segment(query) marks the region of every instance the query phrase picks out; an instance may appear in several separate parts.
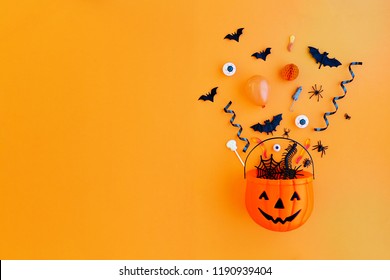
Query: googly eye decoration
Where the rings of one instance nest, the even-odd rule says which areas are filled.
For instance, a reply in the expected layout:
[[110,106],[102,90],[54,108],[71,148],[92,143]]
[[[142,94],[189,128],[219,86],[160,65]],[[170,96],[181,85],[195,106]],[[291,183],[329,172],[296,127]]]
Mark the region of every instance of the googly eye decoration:
[[295,122],[295,123],[298,128],[306,128],[308,125],[309,124],[309,120],[307,116],[305,115],[300,115],[296,117]]
[[273,146],[273,150],[276,152],[278,152],[282,149],[281,148],[280,144],[276,144]]
[[236,70],[236,66],[232,63],[230,62],[228,62],[224,64],[222,69],[224,74],[227,76],[231,76],[235,74]]

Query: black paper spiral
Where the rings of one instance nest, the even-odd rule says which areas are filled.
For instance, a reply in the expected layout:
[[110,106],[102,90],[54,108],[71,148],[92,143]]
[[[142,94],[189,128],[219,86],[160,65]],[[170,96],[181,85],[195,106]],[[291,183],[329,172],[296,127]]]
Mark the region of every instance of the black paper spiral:
[[231,125],[240,129],[238,130],[237,134],[238,138],[242,141],[246,142],[246,144],[244,148],[243,147],[243,152],[246,152],[250,144],[249,140],[247,138],[241,137],[241,134],[243,129],[241,125],[236,123],[234,123],[234,121],[236,117],[236,115],[234,111],[228,109],[232,103],[232,101],[228,101],[230,102],[224,107],[224,111],[233,115],[230,120]]

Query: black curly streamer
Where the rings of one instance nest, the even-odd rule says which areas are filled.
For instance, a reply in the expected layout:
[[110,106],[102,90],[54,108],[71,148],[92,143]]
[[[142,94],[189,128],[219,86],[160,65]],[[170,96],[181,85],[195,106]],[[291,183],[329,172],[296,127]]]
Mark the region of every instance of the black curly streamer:
[[327,117],[336,113],[338,109],[338,105],[336,102],[336,101],[341,99],[344,98],[347,92],[347,87],[346,89],[345,84],[352,82],[354,79],[355,75],[351,68],[352,65],[362,65],[362,62],[351,62],[349,65],[349,71],[351,75],[352,78],[349,80],[345,80],[340,83],[340,85],[342,88],[344,92],[344,94],[340,96],[334,97],[332,100],[333,103],[335,108],[335,111],[331,112],[326,112],[323,117],[325,121],[326,125],[326,127],[320,128],[314,128],[315,131],[323,131],[327,129],[329,125],[329,121],[328,121]]
[[247,138],[241,137],[241,133],[243,129],[241,125],[234,122],[236,115],[234,111],[232,110],[228,110],[228,109],[232,103],[232,101],[228,101],[230,102],[224,107],[224,111],[227,113],[233,114],[233,115],[230,120],[230,122],[234,127],[238,127],[239,129],[237,133],[238,138],[241,140],[246,142],[247,143],[243,149],[243,152],[246,152],[250,144],[249,140]]

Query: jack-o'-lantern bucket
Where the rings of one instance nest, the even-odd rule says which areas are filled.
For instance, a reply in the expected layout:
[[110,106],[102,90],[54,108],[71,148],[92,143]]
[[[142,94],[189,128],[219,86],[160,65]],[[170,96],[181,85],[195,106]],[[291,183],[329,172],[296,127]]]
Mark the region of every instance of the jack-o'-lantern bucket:
[[[260,164],[253,169],[246,171],[249,156],[259,145],[255,146],[249,153],[245,161],[244,170],[244,175],[246,179],[246,186],[245,201],[247,210],[252,219],[258,224],[269,230],[283,232],[293,230],[304,224],[311,215],[313,207],[313,192],[314,164],[311,156],[305,147],[298,142],[289,138],[277,137],[272,137],[261,142],[262,146],[267,141],[276,139],[289,141],[290,145],[281,156],[281,161],[277,161],[272,153],[266,160],[261,154],[260,159]],[[303,165],[291,167],[297,152],[299,146],[309,157],[312,173],[299,168]]]

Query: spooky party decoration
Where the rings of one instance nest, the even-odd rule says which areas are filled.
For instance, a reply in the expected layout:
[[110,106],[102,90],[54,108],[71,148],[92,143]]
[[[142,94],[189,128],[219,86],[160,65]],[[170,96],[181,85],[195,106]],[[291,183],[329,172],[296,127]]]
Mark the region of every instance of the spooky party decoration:
[[225,36],[224,39],[234,40],[238,42],[240,37],[243,33],[244,28],[240,28],[238,29],[237,30],[237,31],[232,33]]
[[209,101],[214,102],[214,97],[217,93],[217,91],[218,87],[214,87],[210,92],[200,96],[198,100]]
[[307,158],[306,157],[303,161],[303,166],[306,168],[310,166],[311,164],[311,160]]
[[289,138],[289,134],[291,130],[287,128],[284,128],[284,132],[282,136],[282,137],[286,137]]
[[260,149],[262,150],[262,154],[263,158],[268,158],[267,154],[267,150],[264,144],[261,140],[262,139],[260,139],[256,137],[252,137],[251,140],[253,142],[259,145]]
[[[269,230],[282,232],[297,229],[307,221],[311,214],[313,206],[314,161],[308,150],[310,146],[310,139],[306,138],[304,146],[295,140],[289,138],[290,129],[285,128],[282,136],[267,139],[251,138],[251,142],[246,138],[242,137],[243,128],[239,123],[235,123],[236,113],[230,109],[232,100],[223,108],[226,113],[232,115],[229,121],[232,126],[238,129],[237,136],[241,141],[245,142],[245,146],[242,151],[247,152],[249,145],[254,142],[255,147],[250,150],[244,162],[237,151],[237,142],[232,139],[226,143],[227,148],[234,152],[244,168],[244,177],[246,181],[245,204],[250,217],[258,224]],[[249,99],[256,105],[264,108],[267,104],[270,92],[268,81],[262,76],[256,75],[249,78],[245,84],[245,92]],[[347,92],[345,85],[353,81],[355,76],[351,66],[362,65],[362,62],[351,62],[348,66],[351,79],[342,81],[340,85],[344,93],[343,95],[334,97],[332,101],[336,110],[332,112],[326,112],[323,116],[326,126],[321,128],[314,128],[315,131],[325,131],[329,125],[327,117],[336,113],[338,109],[337,100],[344,98]],[[335,58],[329,58],[327,52],[321,52],[316,48],[308,46],[309,52],[319,66],[337,67],[341,65],[340,61]],[[273,117],[272,121],[268,120],[250,127],[255,131],[272,135],[282,120],[282,113]],[[284,66],[280,73],[282,78],[287,81],[292,81],[298,78],[300,72],[297,65],[291,63]],[[323,87],[316,84],[311,87],[309,100],[313,97],[319,102],[322,97]],[[306,128],[310,121],[306,115],[300,115],[295,118],[296,128]],[[237,69],[231,61],[223,65],[222,70],[226,76],[233,76]],[[214,87],[207,93],[198,98],[200,100],[213,102],[218,88]],[[238,28],[236,32],[227,35],[223,38],[238,42],[245,28]],[[257,59],[265,60],[271,52],[271,48],[266,48],[251,55]],[[328,148],[319,141],[312,147],[312,151],[317,151],[323,158]],[[292,101],[289,111],[293,111],[293,106],[300,96],[303,87],[299,86],[291,97]],[[295,35],[290,35],[287,50],[291,52],[295,39]],[[271,140],[280,140],[272,146],[266,143]],[[351,119],[350,115],[344,114],[345,119]],[[251,164],[248,164],[248,158],[252,155]],[[254,150],[257,157],[253,156]],[[248,165],[252,168],[247,170]]]
[[298,115],[295,120],[295,123],[298,128],[306,128],[308,126],[309,122],[309,120],[307,116],[305,115]]
[[325,152],[328,148],[328,146],[324,146],[321,142],[321,141],[316,142],[319,144],[315,145],[314,145],[312,150],[316,150],[321,153],[321,157],[327,153]]
[[[244,166],[244,172],[246,176],[246,185],[245,201],[247,210],[252,219],[258,224],[269,230],[283,232],[293,230],[303,225],[310,216],[313,208],[313,191],[314,165],[312,165],[313,173],[306,171],[300,169],[300,166],[296,167],[292,166],[292,160],[296,153],[298,146],[304,147],[299,143],[291,139],[280,137],[274,137],[264,140],[263,142],[275,139],[283,139],[288,140],[290,144],[286,149],[280,161],[275,160],[272,153],[267,161],[260,156],[260,162],[256,169],[252,169],[245,173],[246,166]],[[247,164],[248,158],[257,147],[256,145],[248,154],[244,164]],[[306,151],[310,158],[311,159],[310,153]]]
[[247,138],[241,137],[241,134],[243,129],[241,125],[236,123],[234,123],[236,116],[235,112],[233,110],[227,109],[231,106],[232,102],[233,101],[229,101],[227,105],[224,108],[225,113],[229,113],[233,115],[230,120],[231,125],[235,127],[238,127],[239,129],[237,133],[238,138],[242,141],[246,142],[246,144],[244,148],[243,147],[243,152],[246,152],[250,144],[249,140]]
[[354,72],[352,71],[351,67],[355,65],[362,65],[362,62],[351,62],[349,65],[349,72],[352,78],[351,79],[342,81],[340,84],[344,93],[343,95],[334,97],[332,100],[333,103],[335,108],[335,111],[331,112],[326,112],[323,116],[323,117],[325,121],[326,127],[320,128],[314,128],[315,131],[320,132],[318,131],[323,131],[327,129],[329,125],[329,122],[327,116],[329,116],[335,114],[338,110],[338,105],[336,101],[341,99],[345,97],[347,92],[347,87],[346,89],[345,84],[350,83],[354,80],[355,76]]
[[350,120],[351,118],[352,117],[348,114],[346,113],[345,112],[344,117],[346,120]]
[[319,102],[319,98],[321,97],[322,98],[324,97],[320,94],[323,92],[322,86],[321,84],[319,88],[317,88],[317,84],[316,84],[311,88],[314,90],[308,92],[313,94],[309,97],[310,100],[313,96],[317,96],[317,102]]
[[298,77],[299,73],[299,69],[297,65],[291,63],[286,65],[282,68],[281,75],[284,80],[290,81],[294,80]]
[[313,47],[308,46],[309,50],[309,51],[312,56],[316,61],[319,65],[319,70],[321,67],[322,66],[337,67],[341,65],[341,63],[335,58],[328,58],[328,54],[330,54],[326,52],[320,53],[318,49]]
[[[270,159],[266,160],[260,156],[260,162],[258,166],[256,166],[257,170],[257,178],[272,179],[276,180],[279,179],[295,179],[300,176],[302,176],[300,166],[294,167],[292,165],[292,160],[297,152],[297,143],[295,142],[286,148],[281,161],[276,161],[271,153]],[[279,152],[281,149],[281,145],[276,143],[273,147],[274,152]]]
[[298,100],[299,97],[301,92],[302,92],[302,86],[301,86],[297,88],[295,92],[292,96],[293,101],[291,105],[289,110],[292,112],[293,111],[293,107],[294,103]]
[[243,161],[239,155],[237,151],[237,144],[235,140],[229,140],[226,144],[226,145],[231,151],[235,152],[235,153],[237,157],[240,161],[243,166],[244,166],[244,162]]
[[[308,137],[305,141],[304,146],[305,149],[302,149],[298,157],[297,157],[295,162],[296,162],[297,165],[301,160],[302,159],[304,154],[305,154],[305,151],[309,149],[310,145],[310,140]],[[303,166],[306,167],[308,166]]]
[[266,105],[268,101],[269,90],[269,86],[268,82],[264,77],[259,75],[255,75],[248,79],[246,83],[245,88],[246,93],[249,97],[255,104],[264,108]]
[[289,38],[289,43],[287,47],[287,49],[290,53],[291,52],[295,41],[295,36],[293,35],[292,34]]
[[233,76],[235,74],[236,70],[236,66],[232,62],[228,62],[224,64],[222,68],[223,73],[227,76]]
[[268,133],[267,134],[267,136],[270,132],[272,134],[273,131],[276,131],[276,128],[280,123],[282,119],[282,114],[277,114],[279,115],[274,116],[272,120],[273,121],[267,120],[265,120],[263,124],[258,123],[250,127],[255,131]]
[[282,149],[281,148],[280,144],[276,144],[273,146],[273,150],[276,152],[278,152]]
[[265,61],[266,61],[267,56],[271,53],[271,48],[266,48],[265,50],[258,52],[253,53],[251,56],[255,57],[257,59],[261,59]]

